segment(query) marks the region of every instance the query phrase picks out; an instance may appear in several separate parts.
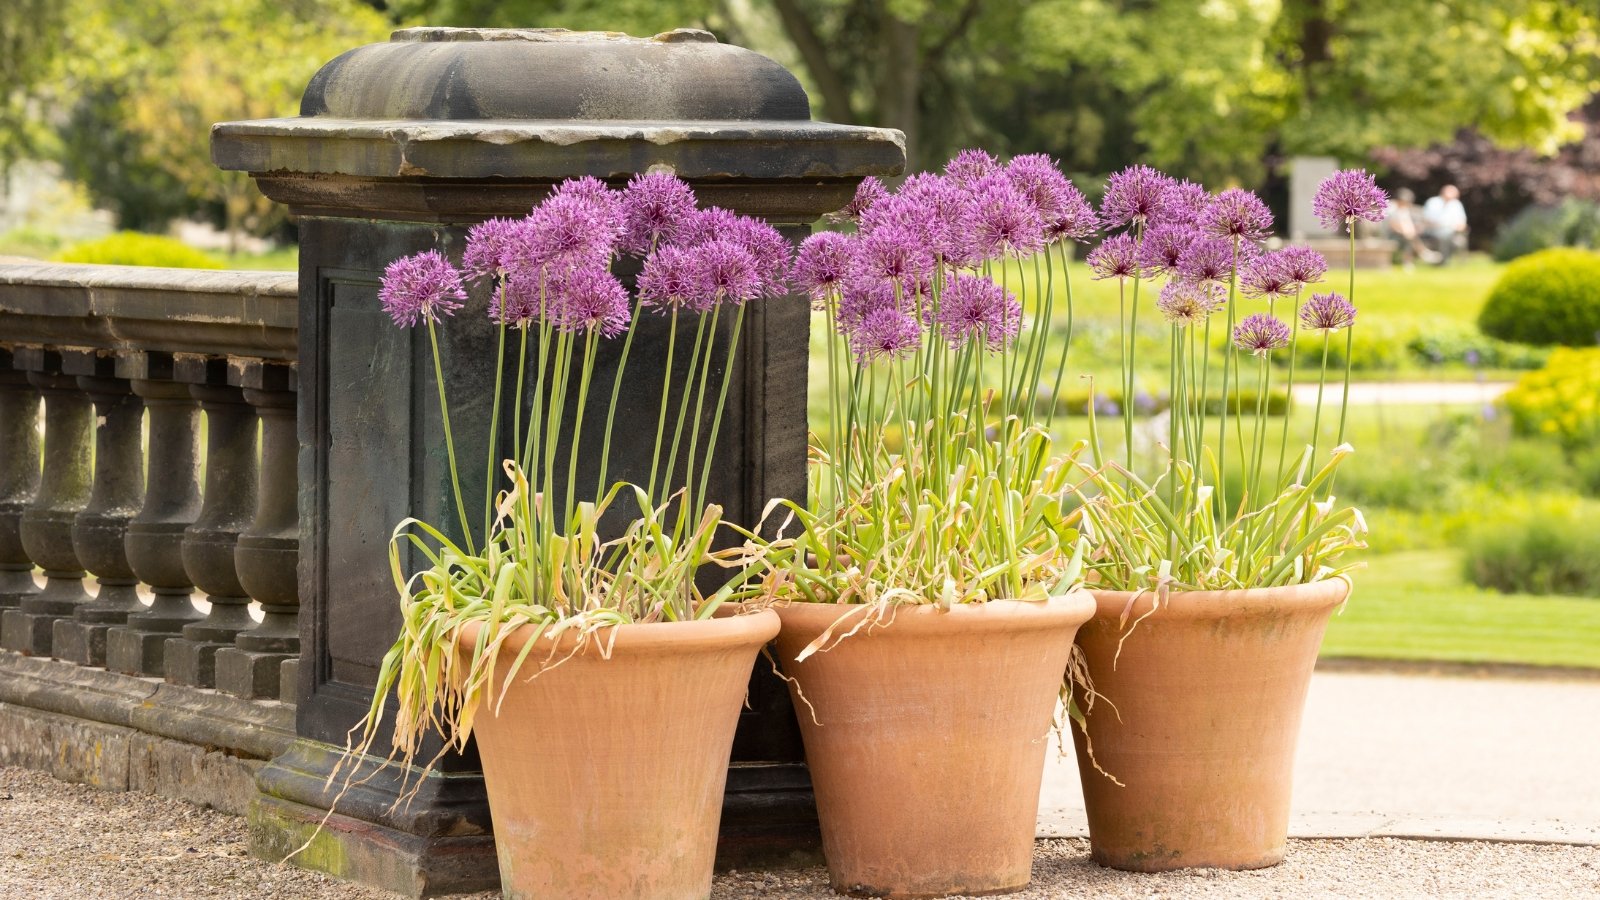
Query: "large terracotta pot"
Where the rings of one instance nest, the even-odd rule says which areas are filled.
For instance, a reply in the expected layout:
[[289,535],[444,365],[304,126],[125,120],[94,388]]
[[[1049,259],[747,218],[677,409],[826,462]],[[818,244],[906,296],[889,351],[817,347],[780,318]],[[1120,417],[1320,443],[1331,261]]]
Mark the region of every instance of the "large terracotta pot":
[[1149,873],[1191,867],[1247,869],[1277,865],[1285,853],[1294,754],[1308,685],[1328,618],[1347,596],[1349,582],[1337,578],[1306,585],[1250,590],[1171,593],[1150,616],[1155,596],[1145,592],[1129,610],[1130,592],[1094,592],[1099,611],[1077,634],[1095,690],[1100,696],[1087,716],[1088,733],[1097,764],[1124,784],[1120,787],[1096,770],[1087,755],[1083,733],[1073,727],[1089,824],[1092,858],[1103,866]]
[[897,897],[1003,893],[1023,889],[1030,881],[1040,788],[1051,723],[1075,628],[1093,614],[1095,604],[1086,593],[1078,592],[1043,602],[996,601],[944,610],[928,606],[901,606],[889,624],[858,633],[798,663],[794,658],[837,619],[861,607],[797,602],[776,607],[783,624],[778,640],[780,663],[789,677],[811,774],[832,887],[840,892]]
[[[609,659],[602,658],[596,644],[529,680],[555,643],[556,660],[573,649],[574,637],[542,638],[510,687],[497,716],[487,704],[474,724],[491,810],[504,894],[510,898],[703,898],[709,894],[724,790],[734,732],[757,652],[779,631],[777,615],[762,612],[703,621],[616,626]],[[510,663],[532,634],[529,627],[508,638],[497,665],[496,684],[503,684]],[[478,626],[463,628],[458,647],[475,640]],[[600,644],[613,637],[602,631]]]

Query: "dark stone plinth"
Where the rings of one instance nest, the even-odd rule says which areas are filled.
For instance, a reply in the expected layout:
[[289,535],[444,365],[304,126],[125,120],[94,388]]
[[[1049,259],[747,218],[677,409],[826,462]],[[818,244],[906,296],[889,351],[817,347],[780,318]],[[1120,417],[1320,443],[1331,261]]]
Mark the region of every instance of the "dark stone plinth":
[[35,594],[39,589],[33,578],[33,561],[28,557],[21,538],[21,517],[36,493],[40,476],[41,449],[38,428],[39,395],[24,373],[12,369],[12,353],[0,347],[0,610],[18,608],[24,598]]

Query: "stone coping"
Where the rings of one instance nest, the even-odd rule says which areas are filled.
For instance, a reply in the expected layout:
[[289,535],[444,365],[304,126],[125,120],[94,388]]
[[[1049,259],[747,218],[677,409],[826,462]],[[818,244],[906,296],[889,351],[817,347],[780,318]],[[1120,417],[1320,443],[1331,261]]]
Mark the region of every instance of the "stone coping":
[[0,263],[0,345],[72,348],[122,352],[137,351],[217,357],[240,356],[283,362],[294,362],[297,352],[298,308],[298,275],[294,272],[204,270],[81,264]]

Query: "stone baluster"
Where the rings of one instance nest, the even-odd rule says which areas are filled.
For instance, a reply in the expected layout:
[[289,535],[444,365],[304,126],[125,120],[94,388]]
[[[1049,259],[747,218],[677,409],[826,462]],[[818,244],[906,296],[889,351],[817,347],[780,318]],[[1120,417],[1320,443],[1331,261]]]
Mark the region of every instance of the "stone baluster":
[[77,515],[72,536],[77,555],[99,584],[95,602],[77,607],[72,618],[55,621],[53,648],[55,657],[86,666],[106,666],[106,636],[111,627],[124,624],[130,614],[145,611],[138,594],[138,579],[131,566],[124,543],[129,523],[140,512],[146,492],[142,426],[143,406],[126,379],[80,376],[77,381],[93,400],[97,417],[94,481],[87,507]]
[[23,547],[20,531],[22,514],[38,489],[41,453],[38,425],[39,395],[24,373],[13,369],[11,352],[0,348],[0,610],[18,608],[23,599],[38,593],[38,587],[33,578],[34,563]]
[[185,531],[197,518],[201,508],[198,409],[187,384],[172,381],[171,357],[153,354],[129,359],[132,389],[149,411],[148,477],[144,505],[128,526],[124,547],[135,575],[154,590],[154,601],[147,611],[130,613],[125,626],[113,628],[107,635],[107,667],[120,673],[161,677],[165,671],[165,642],[202,616],[192,601],[193,585],[185,569],[182,548]]
[[86,572],[73,547],[72,531],[76,515],[87,506],[91,486],[94,415],[92,404],[73,376],[61,373],[59,353],[27,349],[18,353],[29,373],[28,380],[43,393],[45,409],[44,460],[39,490],[21,517],[21,538],[28,556],[45,570],[45,589],[22,600],[19,608],[6,610],[0,620],[0,647],[28,655],[51,655],[54,620],[71,615],[77,607],[92,600],[83,583]]
[[239,579],[234,555],[240,534],[250,526],[257,497],[257,419],[239,387],[209,380],[189,387],[206,416],[207,451],[202,508],[196,520],[185,531],[181,555],[190,580],[209,596],[210,610],[203,619],[184,626],[179,637],[166,641],[165,679],[169,682],[199,687],[215,687],[215,657],[218,650],[232,646],[237,635],[255,624],[248,609],[250,599]]
[[249,529],[239,537],[234,556],[239,578],[248,595],[261,604],[264,621],[236,636],[234,646],[216,652],[217,688],[245,699],[283,699],[294,702],[294,666],[283,664],[298,660],[300,649],[298,615],[300,598],[297,567],[299,544],[297,481],[299,445],[296,423],[296,395],[292,388],[292,369],[250,362],[243,370],[244,399],[254,407],[261,420],[260,479],[255,517]]

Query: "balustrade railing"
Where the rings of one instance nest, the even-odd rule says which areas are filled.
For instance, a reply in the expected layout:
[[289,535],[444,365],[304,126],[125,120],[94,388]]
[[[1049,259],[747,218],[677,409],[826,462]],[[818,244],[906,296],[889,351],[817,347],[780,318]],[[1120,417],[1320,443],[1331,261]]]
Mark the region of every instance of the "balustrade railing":
[[[293,701],[293,665],[298,656],[296,359],[297,283],[295,273],[229,272],[14,263],[0,265],[0,649],[220,691],[245,698]],[[260,622],[249,612],[252,600],[260,604]]]

